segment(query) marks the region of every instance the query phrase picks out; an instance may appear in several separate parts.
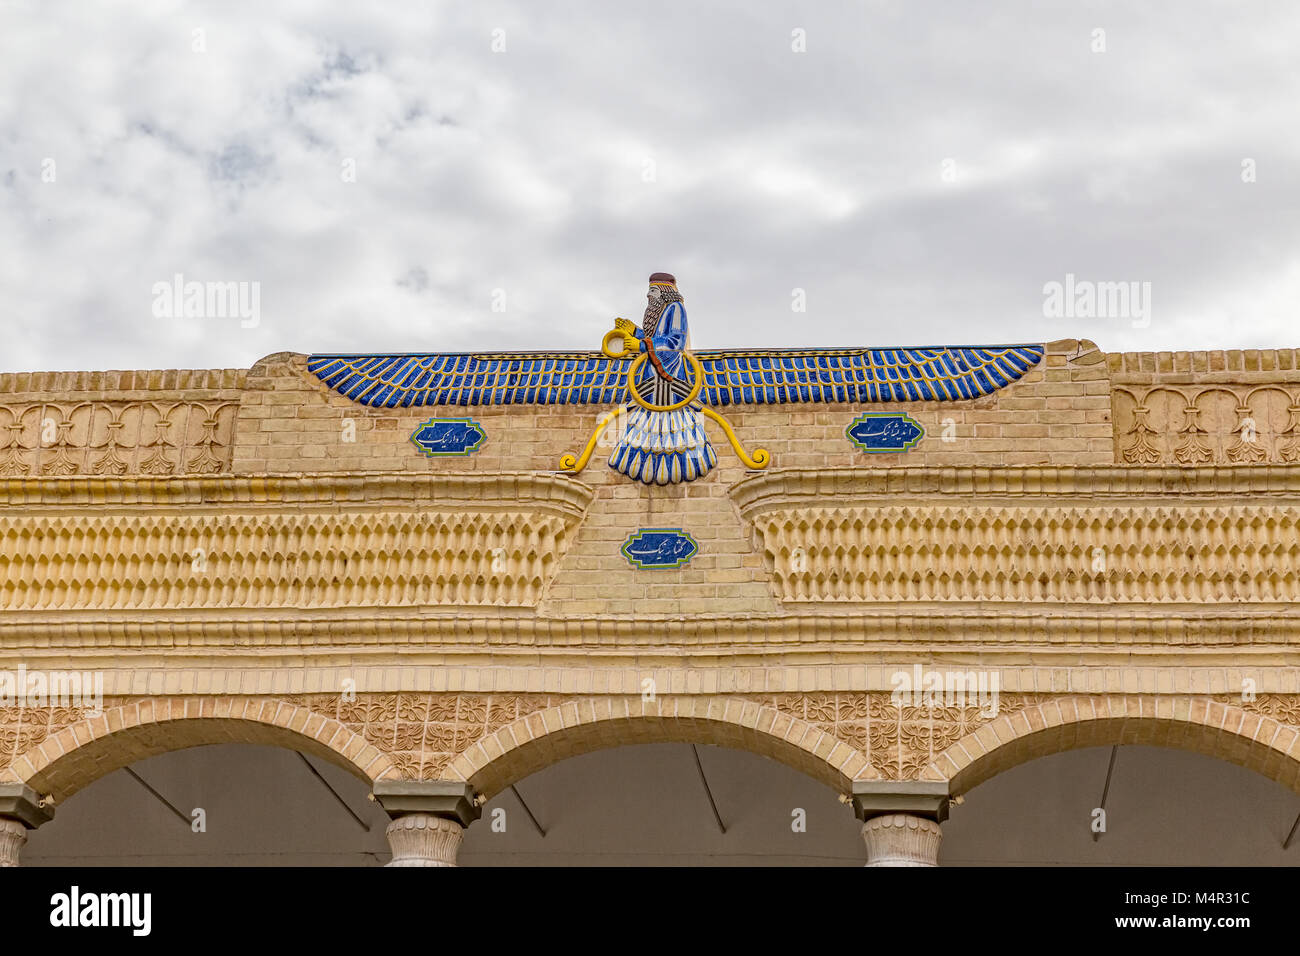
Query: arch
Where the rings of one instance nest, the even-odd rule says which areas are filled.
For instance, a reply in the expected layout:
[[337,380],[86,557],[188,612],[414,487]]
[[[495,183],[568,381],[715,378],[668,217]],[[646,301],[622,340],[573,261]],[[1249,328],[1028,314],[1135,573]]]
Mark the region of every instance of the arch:
[[631,744],[670,742],[702,743],[733,747],[770,757],[846,794],[853,780],[878,777],[862,753],[813,724],[756,702],[737,698],[702,699],[683,697],[648,702],[635,698],[604,698],[568,702],[524,716],[477,742],[449,764],[444,778],[467,782],[488,798],[528,774],[564,759],[600,749]]
[[996,719],[953,743],[922,772],[922,780],[948,780],[953,795],[964,793],[998,773],[1036,758],[1077,748],[1122,744],[1167,747],[1194,751],[1252,769],[1294,791],[1300,792],[1300,732],[1276,719],[1210,699],[1105,696],[1099,697],[1066,697],[1029,706]]
[[389,757],[339,721],[283,700],[220,697],[149,699],[109,708],[97,716],[84,718],[51,734],[43,742],[19,755],[0,774],[0,779],[21,780],[40,793],[53,796],[57,803],[104,775],[136,761],[170,751],[217,743],[260,744],[304,751],[330,761],[368,782],[397,774]]

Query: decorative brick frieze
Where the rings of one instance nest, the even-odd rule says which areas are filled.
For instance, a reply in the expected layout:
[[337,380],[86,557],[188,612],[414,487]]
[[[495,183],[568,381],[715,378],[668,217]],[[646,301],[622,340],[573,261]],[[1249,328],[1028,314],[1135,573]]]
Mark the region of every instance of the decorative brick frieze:
[[202,402],[164,399],[155,401],[83,401],[0,404],[0,476],[135,475],[213,474],[229,470],[238,401]]
[[1251,387],[1243,386],[1120,388],[1114,394],[1116,460],[1135,465],[1170,463],[1187,466],[1222,465],[1253,465],[1300,462],[1300,385],[1269,384]]
[[973,502],[964,505],[822,506],[770,510],[755,519],[755,527],[772,568],[776,595],[782,602],[863,602],[972,601],[1087,603],[1139,603],[1300,602],[1300,505],[1197,505],[1080,507],[1059,501],[1050,505],[1006,507]]

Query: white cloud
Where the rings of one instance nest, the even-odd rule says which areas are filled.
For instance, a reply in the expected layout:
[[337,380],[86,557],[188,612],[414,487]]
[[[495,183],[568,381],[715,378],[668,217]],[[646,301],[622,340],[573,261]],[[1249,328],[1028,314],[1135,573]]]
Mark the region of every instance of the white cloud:
[[[1294,346],[1299,285],[1296,103],[1300,77],[1291,65],[1300,13],[1279,0],[1229,19],[1210,1],[1136,7],[1116,2],[1058,8],[954,3],[694,4],[673,0],[642,11],[603,4],[346,5],[176,2],[165,7],[28,2],[7,6],[0,41],[0,369],[246,366],[267,352],[596,347],[613,314],[638,315],[648,272],[675,271],[687,297],[696,347],[975,343],[1090,337],[1111,350]],[[151,286],[179,272],[192,279],[262,283],[262,324],[243,330],[237,320],[157,320],[150,315]],[[1151,281],[1152,324],[1043,318],[1041,287],[1070,273],[1098,281]],[[806,289],[808,313],[790,312],[792,288]],[[1107,52],[1090,52],[1091,30],[1107,30]],[[1241,182],[1242,159],[1256,161],[1258,182]],[[790,50],[793,28],[806,30],[807,53]],[[507,290],[507,312],[492,312],[493,290]],[[492,52],[493,30],[504,30],[506,52]],[[55,160],[57,180],[42,182],[44,160]],[[955,162],[956,181],[942,179],[944,159]]]

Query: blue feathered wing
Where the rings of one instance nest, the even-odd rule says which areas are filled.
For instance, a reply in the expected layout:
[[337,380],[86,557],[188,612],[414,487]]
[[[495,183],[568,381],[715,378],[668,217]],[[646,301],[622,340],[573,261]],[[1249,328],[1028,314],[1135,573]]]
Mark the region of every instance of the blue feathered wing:
[[[704,367],[705,383],[698,400],[712,407],[755,404],[922,401],[961,401],[985,396],[1016,381],[1041,361],[1045,348],[1039,344],[986,347],[708,351],[694,353]],[[611,359],[599,352],[533,353],[338,354],[309,356],[308,369],[333,390],[364,405],[382,408],[485,405],[578,404],[607,405],[627,401],[626,374],[632,359]]]

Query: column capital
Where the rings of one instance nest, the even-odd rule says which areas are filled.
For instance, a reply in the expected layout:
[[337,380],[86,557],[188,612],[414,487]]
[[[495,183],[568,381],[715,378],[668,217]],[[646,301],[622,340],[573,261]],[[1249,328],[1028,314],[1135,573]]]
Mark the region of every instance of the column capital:
[[387,867],[455,867],[457,855],[464,835],[464,827],[454,819],[427,813],[414,812],[402,814],[394,818],[385,831],[393,854]]
[[856,817],[864,822],[873,817],[891,814],[908,814],[941,823],[947,819],[950,799],[948,783],[944,781],[913,781],[868,780],[853,782],[852,801]]
[[909,813],[890,813],[872,816],[863,823],[862,832],[868,856],[866,867],[937,867],[942,831],[939,823],[926,817]]
[[466,827],[481,816],[481,810],[471,786],[465,782],[435,780],[431,781],[379,780],[373,785],[373,796],[393,819],[410,814],[424,814],[455,821],[462,827]]
[[43,805],[41,796],[27,784],[19,782],[0,782],[0,816],[20,821],[28,829],[35,829],[52,819],[55,811],[53,805]]
[[19,865],[20,850],[27,840],[27,832],[53,819],[54,811],[53,805],[43,806],[40,794],[22,782],[2,782],[0,786],[0,867],[15,867]]

